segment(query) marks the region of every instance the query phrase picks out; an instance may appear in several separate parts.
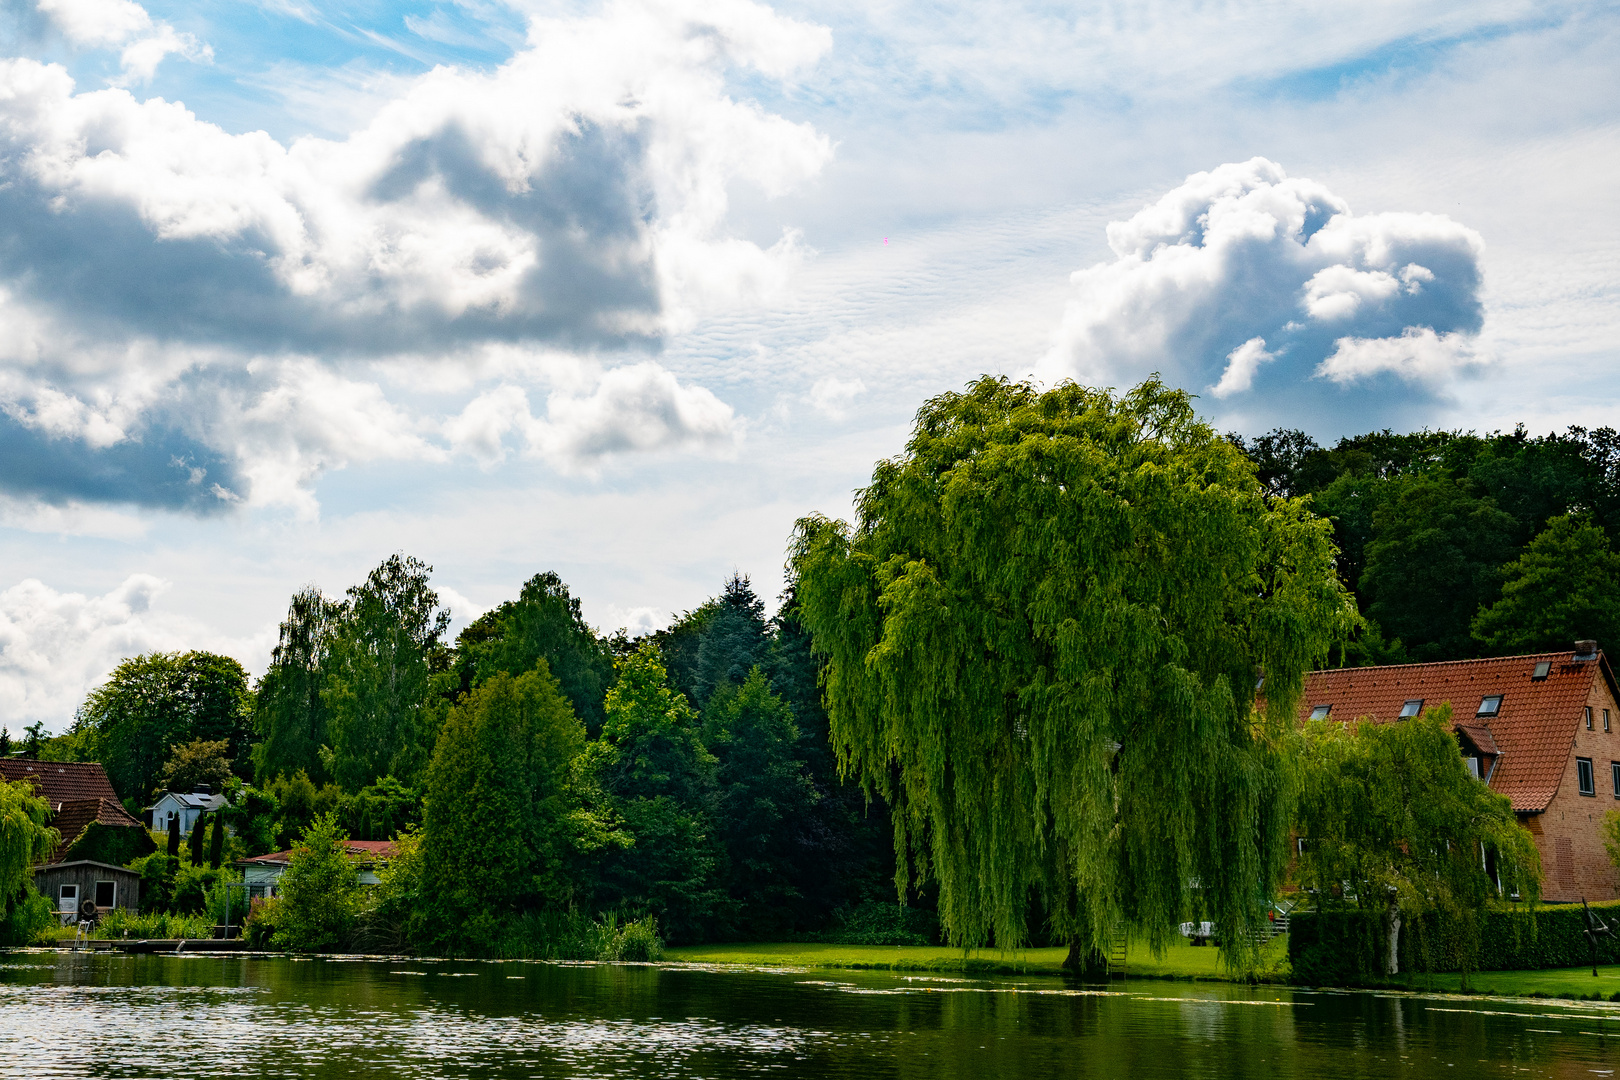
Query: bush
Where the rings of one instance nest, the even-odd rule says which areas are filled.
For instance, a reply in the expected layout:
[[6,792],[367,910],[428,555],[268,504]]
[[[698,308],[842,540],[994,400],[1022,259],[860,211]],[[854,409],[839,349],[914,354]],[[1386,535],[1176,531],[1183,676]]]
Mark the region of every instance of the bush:
[[828,930],[806,935],[807,940],[831,944],[858,945],[937,945],[939,938],[938,918],[934,912],[882,901],[869,901],[850,908],[842,908],[835,912],[833,926]]
[[31,882],[25,885],[22,894],[5,907],[3,915],[0,919],[0,945],[28,945],[59,925],[54,908],[49,899],[39,893]]
[[663,945],[657,933],[656,922],[653,918],[647,917],[641,920],[627,923],[619,931],[612,950],[616,956],[599,958],[638,962],[655,962],[663,958]]
[[97,922],[94,936],[103,939],[131,938],[136,939],[204,939],[213,937],[214,924],[209,917],[202,915],[190,915],[156,912],[134,914],[123,907],[112,909]]
[[[1469,970],[1488,971],[1579,967],[1591,964],[1591,950],[1585,931],[1585,913],[1581,905],[1551,905],[1534,908],[1492,908],[1482,915],[1476,955],[1467,956],[1469,935],[1455,921],[1432,915],[1404,923],[1399,948],[1401,972],[1456,972],[1467,958]],[[1387,929],[1380,914],[1351,911],[1295,912],[1290,919],[1289,950],[1294,982],[1309,985],[1342,985],[1369,979],[1383,980],[1383,961],[1387,953]],[[1618,931],[1615,936],[1598,938],[1597,958],[1600,964],[1620,963],[1620,901],[1594,903],[1590,908]]]
[[281,903],[279,898],[255,898],[251,903],[248,915],[244,921],[242,938],[249,945],[258,948],[266,948],[271,945],[280,925]]
[[347,851],[347,836],[330,812],[317,818],[305,832],[302,842],[292,851],[287,869],[280,879],[277,926],[272,941],[279,947],[302,951],[323,951],[346,946],[355,929],[361,897],[356,866]]

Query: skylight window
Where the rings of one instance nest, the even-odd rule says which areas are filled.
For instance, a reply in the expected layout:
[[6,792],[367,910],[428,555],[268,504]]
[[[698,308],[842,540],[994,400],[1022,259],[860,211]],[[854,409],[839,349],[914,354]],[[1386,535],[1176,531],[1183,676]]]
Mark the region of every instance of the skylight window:
[[1318,720],[1327,718],[1331,710],[1331,704],[1314,706],[1309,719]]
[[1480,716],[1496,716],[1499,712],[1503,698],[1501,694],[1483,697],[1476,714]]
[[1410,699],[1405,701],[1399,715],[1401,719],[1411,718],[1417,716],[1422,710],[1424,699]]
[[1532,680],[1535,681],[1545,680],[1548,676],[1552,665],[1550,661],[1541,661],[1536,664],[1532,676]]

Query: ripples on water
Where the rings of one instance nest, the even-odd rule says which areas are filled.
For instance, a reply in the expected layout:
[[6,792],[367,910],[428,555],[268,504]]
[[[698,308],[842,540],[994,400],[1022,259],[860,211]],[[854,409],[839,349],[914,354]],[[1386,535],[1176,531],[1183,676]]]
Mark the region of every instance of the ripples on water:
[[1090,988],[1037,977],[996,979],[666,966],[27,954],[0,958],[0,1077],[145,1077],[296,1076],[721,1078],[759,1076],[1032,1080],[1059,1077],[1582,1077],[1613,1076],[1620,1006],[1308,991],[1145,981]]

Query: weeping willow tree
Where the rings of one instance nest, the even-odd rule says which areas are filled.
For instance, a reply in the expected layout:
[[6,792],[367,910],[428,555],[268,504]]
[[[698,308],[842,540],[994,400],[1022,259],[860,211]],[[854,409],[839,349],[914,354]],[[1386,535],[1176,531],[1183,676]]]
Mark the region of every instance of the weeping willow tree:
[[1016,947],[1029,940],[1031,908],[1043,911],[1051,935],[1070,944],[1070,965],[1091,966],[1119,928],[1162,949],[1186,918],[1210,919],[1239,952],[1259,928],[1286,863],[1291,788],[1287,749],[1303,675],[1349,630],[1355,610],[1335,575],[1330,529],[1299,501],[1266,497],[1247,458],[1195,416],[1188,396],[1152,379],[1122,397],[1068,383],[1043,393],[1026,384],[988,377],[925,404],[903,456],[879,463],[851,526],[815,515],[798,521],[790,558],[805,625],[824,663],[823,687],[840,766],[893,808],[899,889],[935,880],[942,926],[954,945]]
[[1529,832],[1518,824],[1508,799],[1471,775],[1460,756],[1449,704],[1400,723],[1312,721],[1305,726],[1298,763],[1299,791],[1297,822],[1303,840],[1297,873],[1301,885],[1316,893],[1320,910],[1351,909],[1381,922],[1380,947],[1357,953],[1363,974],[1397,974],[1402,923],[1435,940],[1418,942],[1418,949],[1462,969],[1465,989],[1469,970],[1477,967],[1482,918],[1490,899],[1513,894],[1535,904],[1541,883],[1539,855]]

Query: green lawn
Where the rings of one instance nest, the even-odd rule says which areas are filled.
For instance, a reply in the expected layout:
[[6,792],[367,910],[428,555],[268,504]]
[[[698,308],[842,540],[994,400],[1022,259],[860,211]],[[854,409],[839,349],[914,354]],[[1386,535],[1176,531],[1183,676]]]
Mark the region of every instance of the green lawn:
[[[1519,971],[1481,972],[1469,975],[1469,988],[1471,992],[1523,997],[1539,994],[1551,997],[1575,996],[1582,997],[1597,993],[1606,999],[1620,992],[1620,965],[1597,967],[1598,975],[1594,978],[1591,967]],[[1427,976],[1419,974],[1413,978],[1413,989],[1433,989],[1453,992],[1461,990],[1461,980],[1458,974]]]
[[[787,943],[766,943],[675,947],[666,950],[665,959],[672,962],[768,966],[968,972],[975,973],[1036,973],[1059,974],[1067,951],[1062,948],[1035,949],[1012,952],[982,950],[966,953],[959,949],[917,946],[864,946]],[[1127,976],[1134,977],[1196,979],[1227,979],[1218,948],[1194,947],[1179,940],[1157,959],[1144,946],[1133,946],[1127,953]],[[1277,938],[1262,953],[1262,969],[1272,979],[1286,976],[1286,938]]]

